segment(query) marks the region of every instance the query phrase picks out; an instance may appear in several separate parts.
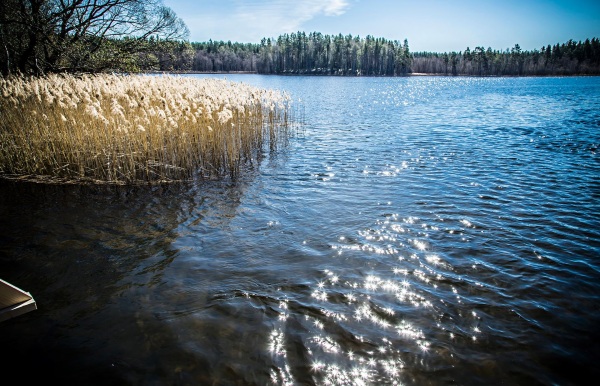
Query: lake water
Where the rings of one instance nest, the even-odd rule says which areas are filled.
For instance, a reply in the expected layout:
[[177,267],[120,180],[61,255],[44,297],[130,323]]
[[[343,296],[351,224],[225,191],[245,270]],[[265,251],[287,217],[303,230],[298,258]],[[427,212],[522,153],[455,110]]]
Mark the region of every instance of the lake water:
[[305,123],[286,148],[267,156],[258,169],[248,171],[237,180],[136,188],[56,186],[0,181],[0,277],[33,294],[39,309],[0,324],[3,374],[14,372],[29,382],[87,385],[449,385],[575,385],[600,373],[600,78],[476,78],[456,77],[359,78],[229,75],[227,79],[290,92]]

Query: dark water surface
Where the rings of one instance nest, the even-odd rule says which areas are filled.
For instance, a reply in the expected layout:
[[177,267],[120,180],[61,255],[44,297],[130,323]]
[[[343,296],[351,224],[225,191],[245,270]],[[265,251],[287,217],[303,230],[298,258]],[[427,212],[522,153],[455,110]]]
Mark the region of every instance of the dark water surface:
[[228,76],[229,79],[288,91],[303,107],[305,127],[284,150],[267,157],[258,170],[248,171],[240,180],[137,188],[53,186],[0,181],[0,277],[32,293],[40,309],[0,324],[1,373],[18,372],[27,385],[57,381],[62,385],[380,385],[577,385],[600,374],[600,77],[555,78],[446,78],[440,77],[370,78]]

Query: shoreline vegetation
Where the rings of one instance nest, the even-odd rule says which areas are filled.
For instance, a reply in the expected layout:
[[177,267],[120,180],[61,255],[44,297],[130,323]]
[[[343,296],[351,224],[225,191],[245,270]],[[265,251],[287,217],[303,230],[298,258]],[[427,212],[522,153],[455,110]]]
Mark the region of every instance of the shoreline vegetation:
[[287,94],[276,91],[259,89],[245,84],[218,79],[198,79],[174,76],[87,74],[82,75],[52,74],[44,76],[0,78],[0,176],[10,179],[42,182],[127,184],[160,183],[238,175],[242,167],[257,163],[264,151],[277,149],[288,138],[293,120],[291,114],[291,100]]

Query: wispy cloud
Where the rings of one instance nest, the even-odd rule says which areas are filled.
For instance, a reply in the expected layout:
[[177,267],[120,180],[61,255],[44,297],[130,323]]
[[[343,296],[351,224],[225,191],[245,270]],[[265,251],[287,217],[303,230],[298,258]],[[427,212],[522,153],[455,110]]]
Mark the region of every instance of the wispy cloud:
[[344,13],[349,5],[347,1],[341,0],[331,0],[325,2],[324,1],[325,5],[324,11],[326,15],[331,16],[338,16]]
[[265,0],[246,0],[248,1],[236,0],[236,13],[243,14],[250,12],[266,15],[276,14],[281,15],[285,14],[302,19],[308,19],[323,13],[328,16],[338,16],[344,13],[350,4],[345,0]]
[[266,24],[270,24],[272,29],[277,28],[288,31],[298,29],[301,25],[317,16],[323,15],[328,16],[340,16],[345,12],[349,5],[348,1],[342,0],[276,0],[262,1],[253,0],[249,1],[238,1],[233,17],[241,22],[245,24],[250,23],[258,27]]
[[350,8],[350,0],[221,0],[218,6],[214,3],[198,9],[199,13],[181,15],[191,30],[192,40],[199,39],[228,40],[242,42],[259,42],[262,37],[276,37],[282,34],[303,30],[303,24],[317,17],[337,17],[342,15]]

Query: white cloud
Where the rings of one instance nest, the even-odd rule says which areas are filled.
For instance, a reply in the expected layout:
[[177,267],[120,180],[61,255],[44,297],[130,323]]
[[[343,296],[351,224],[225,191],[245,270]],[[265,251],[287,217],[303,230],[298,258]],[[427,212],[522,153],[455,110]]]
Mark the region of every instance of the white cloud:
[[285,0],[252,1],[238,2],[233,17],[241,24],[239,27],[246,30],[252,30],[252,28],[267,31],[279,31],[277,35],[284,32],[296,31],[301,29],[302,24],[320,15],[331,16],[339,16],[345,13],[350,4],[345,0],[299,0],[295,1]]
[[325,14],[325,15],[332,16],[338,16],[344,13],[345,13],[346,9],[348,6],[348,2],[343,0],[331,0],[326,2],[324,10]]
[[264,37],[276,37],[284,33],[289,33],[303,30],[303,24],[319,16],[337,17],[345,13],[350,5],[348,0],[221,0],[219,7],[213,4],[209,7],[198,8],[198,12],[179,14],[185,21],[191,32],[191,40],[202,41],[210,39],[257,43]]

